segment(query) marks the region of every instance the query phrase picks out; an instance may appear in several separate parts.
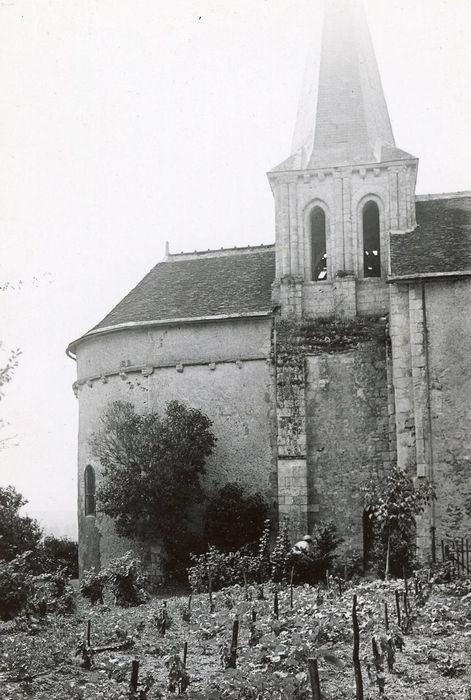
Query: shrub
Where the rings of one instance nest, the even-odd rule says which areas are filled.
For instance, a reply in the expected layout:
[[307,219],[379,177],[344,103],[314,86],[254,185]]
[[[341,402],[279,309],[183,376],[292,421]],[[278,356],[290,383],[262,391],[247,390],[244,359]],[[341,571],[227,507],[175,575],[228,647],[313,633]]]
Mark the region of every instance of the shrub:
[[19,555],[27,551],[35,550],[41,537],[41,531],[37,522],[29,517],[20,515],[19,510],[28,502],[11,486],[6,487],[0,487],[0,560],[10,561]]
[[186,582],[188,569],[191,564],[190,552],[201,552],[203,548],[201,539],[191,533],[184,523],[171,535],[163,537],[163,552],[161,556],[164,571],[171,575],[172,582]]
[[414,565],[416,556],[415,538],[416,518],[435,497],[433,486],[424,479],[416,488],[413,481],[406,471],[395,467],[383,481],[372,480],[364,486],[365,500],[365,508],[373,524],[374,536],[374,545],[371,557],[379,574],[387,576],[391,573],[398,576],[402,576],[404,566],[409,574]]
[[270,555],[271,575],[272,580],[276,582],[285,582],[289,579],[291,570],[296,559],[292,553],[292,546],[290,542],[289,531],[289,520],[285,518],[280,525],[278,534],[276,538],[274,548]]
[[191,588],[196,592],[204,592],[208,591],[210,572],[212,589],[216,591],[235,584],[254,583],[259,581],[260,567],[258,558],[239,551],[226,553],[218,550],[211,545],[207,553],[199,555],[191,555],[192,565],[188,571],[188,577]]
[[94,568],[92,568],[85,572],[80,582],[80,592],[83,597],[90,600],[91,604],[93,605],[98,602],[103,603],[103,593],[106,582],[106,575],[102,572],[96,572]]
[[[100,510],[113,519],[117,534],[145,543],[159,541],[170,548],[177,532],[186,532],[190,524],[194,505],[203,499],[200,477],[205,473],[206,458],[211,454],[216,441],[210,419],[199,410],[177,401],[167,403],[164,413],[147,412],[143,415],[138,414],[130,402],[114,401],[107,406],[102,416],[101,427],[90,439],[91,452],[101,463],[101,473],[97,497]],[[166,562],[170,574],[174,574],[172,567],[181,570],[182,560],[184,569],[188,550],[176,547],[170,552]]]
[[0,560],[0,619],[6,621],[15,618],[27,605],[33,594],[33,579],[29,571],[28,560],[29,553],[25,553],[16,557],[10,561]]
[[270,533],[271,527],[270,520],[266,518],[262,533],[259,539],[257,550],[259,565],[259,577],[260,583],[261,583],[269,579],[270,573]]
[[78,544],[67,537],[56,537],[53,535],[49,535],[44,538],[39,547],[43,555],[43,567],[44,573],[48,572],[52,572],[59,568],[65,570],[64,573],[71,578],[78,578]]
[[323,577],[328,569],[332,572],[336,557],[335,552],[337,548],[342,541],[342,539],[338,537],[336,527],[333,521],[322,521],[316,525],[313,533],[314,551],[314,558],[316,561],[316,565],[319,571],[319,577]]
[[36,613],[42,615],[48,612],[56,612],[62,614],[69,614],[74,612],[76,607],[74,592],[70,585],[70,579],[65,568],[60,568],[52,573],[47,573],[34,577],[33,582],[34,592],[30,604],[31,609]]
[[120,606],[129,607],[139,605],[145,602],[148,598],[145,588],[147,587],[147,579],[143,572],[140,560],[134,557],[131,552],[128,552],[121,557],[114,559],[106,568],[102,570],[102,575],[109,586],[114,596],[115,604]]
[[223,551],[234,551],[249,543],[256,542],[261,535],[268,512],[268,506],[262,495],[258,493],[248,495],[240,484],[234,483],[228,483],[216,492],[207,504],[204,519],[204,528],[205,540]]
[[253,548],[248,547],[232,552],[223,552],[210,545],[208,552],[200,555],[191,554],[192,565],[188,570],[188,576],[191,587],[195,592],[207,592],[209,583],[209,576],[211,572],[211,584],[214,591],[233,585],[254,584],[269,580],[276,582],[286,583],[290,578],[293,567],[297,582],[312,582],[324,576],[327,569],[332,569],[335,558],[335,550],[341,541],[337,536],[333,522],[320,523],[314,532],[313,539],[313,548],[311,556],[301,558],[293,553],[289,535],[289,521],[285,520],[281,523],[272,552],[270,552],[270,521],[266,520],[264,529],[257,545]]

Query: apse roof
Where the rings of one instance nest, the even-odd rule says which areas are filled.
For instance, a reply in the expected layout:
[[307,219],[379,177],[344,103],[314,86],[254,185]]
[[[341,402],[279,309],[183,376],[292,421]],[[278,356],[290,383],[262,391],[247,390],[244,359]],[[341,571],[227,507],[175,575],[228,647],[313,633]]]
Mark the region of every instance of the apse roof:
[[411,232],[403,234],[390,234],[390,264],[391,268],[390,279],[405,279],[419,277],[436,277],[457,274],[471,274],[471,192],[418,197],[416,203],[417,228]]
[[[220,251],[196,252],[192,254],[169,255],[166,260],[155,265],[136,287],[132,290],[92,329],[84,337],[103,330],[109,330],[125,326],[177,320],[195,320],[199,318],[236,317],[268,314],[272,311],[271,286],[275,278],[275,248],[271,245],[252,248],[232,249]],[[74,341],[68,348],[73,351],[78,341]]]

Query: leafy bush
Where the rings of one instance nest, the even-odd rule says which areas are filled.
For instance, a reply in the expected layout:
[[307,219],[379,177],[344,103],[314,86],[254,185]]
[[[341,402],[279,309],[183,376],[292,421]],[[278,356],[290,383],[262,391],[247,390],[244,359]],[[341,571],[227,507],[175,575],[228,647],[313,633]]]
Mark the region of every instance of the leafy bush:
[[92,606],[98,602],[103,604],[103,593],[106,583],[106,575],[102,572],[97,572],[93,567],[85,572],[80,582],[80,592],[83,597],[90,600]]
[[372,521],[375,539],[371,557],[379,575],[393,575],[402,576],[404,566],[408,574],[412,571],[416,557],[415,535],[416,527],[416,518],[435,497],[433,486],[424,480],[416,487],[407,472],[396,467],[382,481],[372,480],[364,486],[365,500],[365,508]]
[[52,573],[47,573],[34,577],[33,582],[34,592],[29,604],[32,611],[41,615],[51,612],[63,614],[70,614],[74,612],[76,608],[74,592],[70,585],[70,579],[65,568],[60,568]]
[[41,536],[41,530],[37,522],[29,517],[20,515],[19,510],[28,502],[11,486],[6,487],[0,487],[0,560],[10,561],[19,555],[27,551],[35,550],[39,543]]
[[[187,531],[193,506],[203,498],[200,477],[205,471],[206,458],[210,455],[216,442],[210,419],[199,410],[174,400],[167,404],[163,415],[153,412],[139,415],[130,402],[114,401],[107,406],[101,420],[101,429],[92,435],[90,442],[92,453],[100,462],[102,468],[97,497],[101,511],[113,519],[118,534],[145,542],[161,541],[171,550],[176,533]],[[166,562],[170,575],[182,568],[181,556],[184,567],[188,549],[173,547]]]
[[72,578],[78,578],[78,544],[67,537],[56,537],[53,535],[47,535],[39,545],[39,549],[42,554],[42,567],[44,573],[52,572],[58,569],[64,569],[66,574]]
[[218,550],[211,545],[207,553],[199,555],[191,555],[192,565],[188,571],[188,577],[192,590],[196,592],[203,592],[208,591],[210,574],[212,590],[216,591],[234,584],[255,583],[259,578],[260,567],[258,558],[250,555],[245,555],[240,551],[226,553]]
[[205,540],[223,551],[234,551],[249,543],[256,542],[261,535],[268,512],[268,504],[260,493],[247,494],[239,483],[228,483],[216,492],[207,504],[204,519],[204,530]]
[[323,577],[328,569],[331,571],[334,567],[336,556],[335,554],[336,550],[343,540],[338,537],[336,527],[333,521],[322,521],[315,526],[313,534],[314,550],[314,557],[319,573],[319,577]]
[[274,548],[270,555],[271,575],[272,580],[276,582],[285,582],[289,579],[291,570],[296,559],[292,552],[292,546],[289,535],[289,520],[285,519],[280,525],[278,534],[276,538]]
[[171,535],[166,535],[163,539],[163,551],[161,557],[163,570],[171,575],[172,582],[186,582],[188,569],[191,564],[190,552],[201,552],[203,549],[201,538],[191,533],[185,523],[182,523],[180,527]]
[[147,578],[143,572],[140,560],[134,557],[131,552],[128,552],[121,557],[114,559],[101,573],[114,596],[115,604],[120,606],[129,607],[139,605],[147,601],[148,596],[145,590],[147,586]]
[[27,605],[33,594],[33,579],[29,569],[28,560],[29,553],[25,553],[16,557],[10,561],[0,561],[0,619],[4,621],[14,619]]
[[270,580],[274,582],[288,582],[294,566],[295,582],[312,582],[323,577],[327,569],[332,569],[335,558],[335,550],[341,541],[337,536],[335,526],[332,522],[320,523],[314,532],[312,550],[309,556],[300,557],[293,553],[289,533],[289,520],[284,520],[281,524],[272,551],[270,551],[270,521],[266,520],[262,534],[255,548],[248,547],[232,552],[224,552],[211,545],[208,552],[200,555],[191,554],[192,565],[188,570],[188,576],[191,587],[196,592],[204,592],[208,590],[210,572],[212,589],[216,591],[232,585],[255,584]]

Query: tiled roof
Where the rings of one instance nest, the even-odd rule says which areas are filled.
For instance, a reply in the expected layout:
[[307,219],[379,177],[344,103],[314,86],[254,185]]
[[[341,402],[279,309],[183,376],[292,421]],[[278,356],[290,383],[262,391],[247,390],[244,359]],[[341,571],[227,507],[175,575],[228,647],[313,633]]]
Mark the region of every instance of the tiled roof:
[[419,198],[416,203],[417,227],[414,231],[404,234],[390,234],[391,277],[413,278],[419,276],[436,276],[471,272],[471,194],[466,196],[443,195],[439,198]]
[[93,331],[133,322],[144,322],[230,315],[240,315],[271,311],[271,285],[275,277],[275,256],[274,245],[251,249],[170,256],[168,260],[158,263],[128,295],[98,324],[94,327]]

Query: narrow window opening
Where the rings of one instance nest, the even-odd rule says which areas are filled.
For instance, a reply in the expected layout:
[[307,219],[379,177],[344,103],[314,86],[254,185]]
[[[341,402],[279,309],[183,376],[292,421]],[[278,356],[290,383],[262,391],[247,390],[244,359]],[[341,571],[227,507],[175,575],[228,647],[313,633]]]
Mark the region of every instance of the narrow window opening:
[[368,202],[363,209],[363,241],[364,263],[364,277],[381,277],[380,229],[379,208],[375,202]]
[[322,281],[327,279],[327,262],[326,239],[326,221],[325,212],[319,207],[315,207],[310,216],[311,234],[311,279],[314,281]]
[[91,515],[95,517],[96,513],[95,485],[95,473],[94,469],[91,465],[87,465],[84,476],[85,494],[85,516]]

